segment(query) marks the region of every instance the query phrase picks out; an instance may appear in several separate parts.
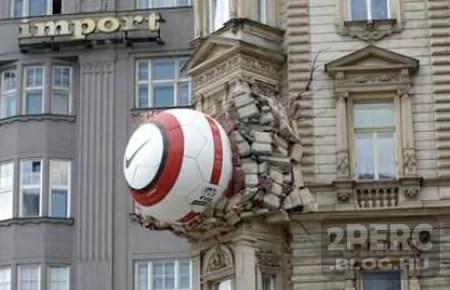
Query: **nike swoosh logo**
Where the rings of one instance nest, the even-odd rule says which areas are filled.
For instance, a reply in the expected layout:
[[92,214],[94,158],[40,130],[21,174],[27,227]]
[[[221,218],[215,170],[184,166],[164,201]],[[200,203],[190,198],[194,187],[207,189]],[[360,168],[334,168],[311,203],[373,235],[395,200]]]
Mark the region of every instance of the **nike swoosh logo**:
[[144,146],[150,142],[150,139],[145,142],[132,154],[130,158],[125,160],[125,165],[128,170],[128,168],[136,156]]

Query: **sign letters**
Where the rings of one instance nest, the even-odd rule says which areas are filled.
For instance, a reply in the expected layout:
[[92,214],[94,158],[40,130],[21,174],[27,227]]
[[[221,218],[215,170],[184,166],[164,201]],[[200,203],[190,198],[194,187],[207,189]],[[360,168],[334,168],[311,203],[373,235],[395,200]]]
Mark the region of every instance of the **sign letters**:
[[124,32],[142,30],[147,30],[151,32],[158,32],[160,28],[160,23],[163,22],[160,14],[155,12],[154,12],[145,17],[141,15],[125,16],[108,16],[96,19],[92,18],[88,18],[68,20],[62,20],[38,22],[29,22],[29,20],[24,20],[20,27],[20,33],[19,38],[35,38],[46,37],[69,36],[74,40],[80,40],[84,39],[89,35],[97,33],[103,33],[105,34],[119,32]]

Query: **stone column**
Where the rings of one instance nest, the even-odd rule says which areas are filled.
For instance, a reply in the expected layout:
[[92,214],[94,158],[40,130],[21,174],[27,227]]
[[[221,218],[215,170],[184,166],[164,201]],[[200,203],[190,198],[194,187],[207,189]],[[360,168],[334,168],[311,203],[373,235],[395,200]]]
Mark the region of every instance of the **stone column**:
[[350,164],[349,160],[348,139],[347,109],[347,93],[340,93],[337,95],[336,114],[337,138],[337,178],[342,180],[343,179],[350,179]]

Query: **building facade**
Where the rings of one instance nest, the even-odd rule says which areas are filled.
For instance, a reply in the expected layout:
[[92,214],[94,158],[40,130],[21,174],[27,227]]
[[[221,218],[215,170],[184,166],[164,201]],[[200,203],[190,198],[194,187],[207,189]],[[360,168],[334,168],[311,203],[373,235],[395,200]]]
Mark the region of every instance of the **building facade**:
[[[327,289],[388,290],[447,289],[450,284],[448,255],[449,191],[447,142],[449,25],[450,3],[446,1],[381,0],[377,1],[324,0],[199,1],[194,2],[196,49],[188,64],[193,83],[193,99],[197,108],[224,119],[234,114],[241,127],[234,136],[240,160],[239,173],[245,180],[245,189],[235,198],[239,201],[225,213],[225,223],[234,227],[193,235],[194,289]],[[278,129],[266,127],[261,115],[272,111],[267,106],[266,97],[297,111],[289,119],[295,123],[302,148],[297,154],[286,142],[284,149],[279,151],[282,119],[278,114]],[[301,170],[269,174],[269,180],[281,186],[292,186],[291,177],[296,175],[304,184],[292,190],[298,193],[297,207],[293,206],[291,196],[281,194],[278,186],[267,187],[260,177],[266,165],[280,168],[280,163],[288,159],[292,162],[301,159]],[[258,202],[251,211],[243,209],[253,193]],[[403,225],[406,244],[398,243],[398,224]],[[260,145],[269,144],[266,153],[273,158],[260,158]],[[413,241],[416,230],[419,243],[436,246],[425,249]],[[265,131],[269,141],[263,141],[259,131]]]
[[[191,289],[189,250],[188,243],[168,233],[146,231],[129,218],[134,209],[122,174],[122,158],[128,138],[143,115],[157,107],[188,106],[190,102],[190,79],[179,70],[191,52],[190,42],[194,36],[193,12],[190,1],[115,1],[65,1],[0,0],[0,34],[3,40],[0,49],[0,289],[65,289],[133,289],[135,284],[144,289]],[[135,280],[135,273],[140,273],[139,278]]]

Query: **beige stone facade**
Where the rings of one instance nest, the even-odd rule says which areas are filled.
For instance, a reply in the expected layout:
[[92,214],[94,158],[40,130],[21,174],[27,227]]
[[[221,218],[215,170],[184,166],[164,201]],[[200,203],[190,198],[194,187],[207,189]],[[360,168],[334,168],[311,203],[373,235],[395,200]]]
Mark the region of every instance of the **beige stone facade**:
[[[370,248],[345,250],[340,253],[347,258],[388,257],[401,275],[401,290],[450,289],[450,60],[450,2],[446,0],[392,0],[386,2],[388,15],[382,19],[352,20],[351,0],[230,0],[230,20],[219,30],[211,32],[210,19],[215,1],[197,0],[194,5],[196,28],[195,52],[188,65],[193,81],[193,95],[198,109],[223,117],[242,89],[243,83],[250,88],[250,94],[270,97],[285,105],[296,106],[295,121],[301,145],[301,167],[295,167],[308,193],[299,196],[300,207],[294,209],[281,206],[267,215],[262,214],[240,219],[231,230],[215,235],[205,235],[203,239],[193,241],[194,269],[194,289],[216,289],[222,280],[230,278],[235,290],[271,289],[354,290],[372,289],[364,281],[367,270],[359,264],[359,268],[341,271],[341,275],[329,276],[323,271],[330,261],[324,258],[324,237],[334,239],[326,233],[327,223],[346,224],[402,223],[412,225],[432,218],[435,234],[429,238],[440,248],[431,254],[417,249],[379,249],[375,255]],[[387,102],[392,105],[394,155],[393,178],[361,178],[358,173],[357,125],[355,121],[355,105]],[[410,265],[400,265],[399,257],[429,257],[436,270],[433,275],[421,272]],[[268,9],[263,21],[255,11],[263,1]],[[264,275],[273,278],[273,285],[267,286]]]

